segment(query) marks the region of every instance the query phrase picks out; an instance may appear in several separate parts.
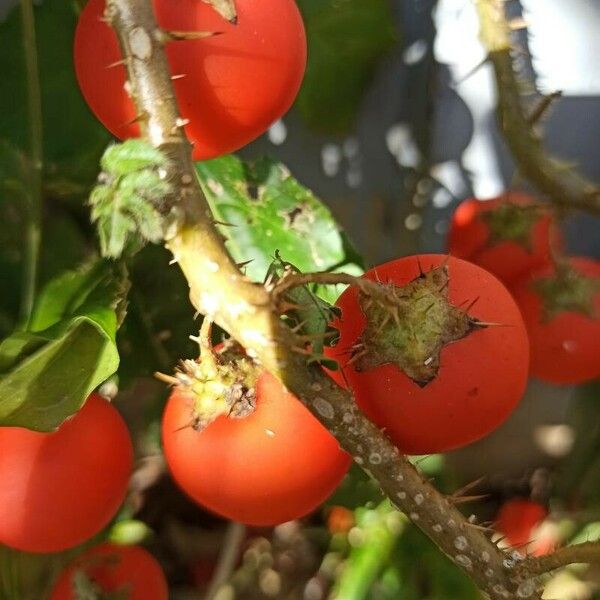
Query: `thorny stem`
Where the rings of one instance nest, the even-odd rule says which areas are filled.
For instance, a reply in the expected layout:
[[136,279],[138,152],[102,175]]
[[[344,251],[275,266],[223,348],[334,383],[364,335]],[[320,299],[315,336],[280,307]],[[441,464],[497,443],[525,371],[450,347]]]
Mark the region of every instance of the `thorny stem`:
[[36,289],[39,251],[41,240],[42,178],[43,158],[43,141],[41,95],[39,77],[35,25],[32,0],[21,0],[23,46],[26,66],[27,84],[29,135],[29,159],[31,180],[28,197],[28,215],[25,236],[25,245],[20,315],[23,327],[27,327],[33,306]]
[[230,334],[293,392],[330,431],[358,464],[376,480],[385,494],[461,568],[465,571],[492,600],[511,598],[529,598],[539,600],[540,596],[535,587],[523,589],[520,581],[512,576],[513,563],[485,535],[470,525],[449,499],[439,493],[378,429],[357,408],[350,393],[340,388],[316,365],[307,365],[306,357],[294,351],[294,347],[301,346],[296,335],[281,319],[268,292],[263,285],[252,283],[240,272],[227,252],[222,239],[214,227],[210,210],[195,175],[190,146],[182,131],[182,122],[178,114],[164,50],[156,33],[158,29],[149,0],[108,0],[107,16],[117,34],[127,61],[131,92],[139,112],[142,129],[152,144],[162,149],[172,161],[167,176],[177,193],[172,199],[171,222],[165,243],[182,270],[190,286],[190,299],[196,309],[213,320]]
[[498,103],[498,115],[500,126],[520,171],[542,192],[548,195],[551,201],[559,207],[577,209],[600,215],[600,187],[586,180],[573,169],[566,167],[546,154],[543,146],[523,106],[511,55],[511,31],[505,16],[505,0],[476,0],[480,23],[480,37],[488,52],[488,57],[494,68],[497,83]]
[[521,562],[518,566],[518,571],[530,577],[540,575],[571,564],[580,563],[589,563],[600,564],[600,542],[588,542],[560,548],[551,554],[534,558],[529,558]]

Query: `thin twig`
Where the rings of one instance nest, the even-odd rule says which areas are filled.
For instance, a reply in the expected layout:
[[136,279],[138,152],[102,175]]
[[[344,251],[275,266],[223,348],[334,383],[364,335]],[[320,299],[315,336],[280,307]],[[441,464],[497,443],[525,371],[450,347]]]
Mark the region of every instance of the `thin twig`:
[[523,106],[511,55],[511,31],[505,15],[505,0],[476,0],[480,23],[480,35],[494,69],[497,83],[498,103],[498,115],[501,128],[520,172],[528,179],[555,204],[560,207],[581,210],[600,215],[600,186],[588,181],[573,169],[562,164],[547,154],[540,139],[537,135]]
[[42,112],[35,27],[35,23],[32,0],[21,0],[23,46],[26,66],[27,82],[27,93],[29,132],[29,151],[30,173],[29,198],[25,238],[25,244],[20,315],[23,328],[27,327],[33,306],[36,290],[39,251],[41,242],[42,174],[43,162],[43,133]]
[[242,524],[231,521],[227,527],[223,542],[223,546],[219,556],[217,566],[205,597],[205,600],[213,600],[219,590],[230,578],[236,566],[242,544],[245,538],[246,532],[246,527]]
[[529,558],[519,563],[519,572],[532,576],[540,575],[571,564],[580,563],[595,563],[600,564],[600,542],[587,542],[585,543],[563,547],[548,555]]

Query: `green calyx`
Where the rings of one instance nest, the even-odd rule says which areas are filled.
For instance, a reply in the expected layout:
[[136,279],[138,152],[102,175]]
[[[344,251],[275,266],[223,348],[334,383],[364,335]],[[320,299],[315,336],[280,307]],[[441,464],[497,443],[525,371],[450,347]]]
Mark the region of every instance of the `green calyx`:
[[185,360],[181,362],[174,378],[182,393],[192,397],[194,404],[192,419],[192,425],[196,430],[201,430],[220,416],[225,415],[234,418],[242,418],[250,414],[255,409],[256,391],[256,382],[262,369],[244,354],[234,350],[228,350],[218,353],[211,348],[209,352],[204,351],[198,360]]
[[439,370],[441,349],[447,344],[465,337],[481,325],[464,311],[451,305],[448,300],[449,268],[444,265],[424,273],[408,284],[400,287],[392,284],[380,284],[386,288],[385,299],[373,297],[359,292],[359,304],[368,322],[355,347],[352,362],[356,371],[363,371],[387,364],[395,364],[418,385],[423,387],[436,377]]
[[600,290],[600,278],[586,276],[579,273],[566,262],[561,262],[556,266],[556,271],[553,275],[536,279],[532,282],[531,287],[541,297],[543,306],[543,317],[545,321],[550,321],[562,312],[574,312],[582,314],[590,318],[595,318],[594,297]]
[[484,221],[490,232],[489,245],[496,245],[505,241],[511,241],[517,243],[530,253],[532,249],[532,230],[534,225],[541,217],[541,208],[535,205],[531,206],[522,206],[509,202],[501,204],[495,208],[481,213],[480,218]]

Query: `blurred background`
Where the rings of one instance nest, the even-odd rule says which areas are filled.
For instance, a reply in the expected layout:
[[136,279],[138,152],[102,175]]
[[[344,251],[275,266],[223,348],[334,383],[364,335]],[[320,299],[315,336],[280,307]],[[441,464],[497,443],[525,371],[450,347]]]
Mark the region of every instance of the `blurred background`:
[[[238,154],[249,160],[266,154],[280,160],[331,209],[368,266],[417,252],[445,252],[449,218],[459,202],[468,197],[493,198],[513,186],[532,190],[518,175],[495,121],[495,78],[478,39],[478,19],[471,0],[297,0],[305,18],[309,42],[309,64],[305,82],[293,110]],[[477,592],[402,516],[392,511],[362,474],[355,470],[324,510],[302,523],[289,523],[272,531],[243,531],[205,513],[186,500],[165,475],[158,445],[158,421],[164,401],[164,389],[148,376],[156,369],[168,370],[176,357],[191,355],[185,284],[174,271],[157,275],[155,265],[165,257],[159,248],[145,250],[131,270],[134,285],[144,293],[134,293],[123,337],[124,362],[118,404],[136,434],[140,466],[133,483],[132,498],[113,535],[144,539],[166,567],[175,599],[205,598],[224,544],[238,544],[235,581],[212,597],[220,600],[266,598],[321,600],[337,585],[341,600],[373,599],[458,600],[478,598]],[[455,452],[423,459],[420,466],[448,493],[485,476],[469,493],[487,496],[464,510],[482,522],[493,521],[501,504],[514,497],[527,498],[551,508],[551,517],[544,524],[542,539],[589,539],[600,534],[600,430],[598,385],[555,386],[532,379],[524,400],[508,422],[482,441]],[[545,146],[551,154],[574,165],[591,180],[600,181],[599,143],[600,121],[600,0],[526,0],[506,2],[510,16],[524,26],[515,33],[515,62],[526,97],[562,91],[541,122]],[[40,1],[37,18],[44,103],[47,168],[45,183],[45,249],[41,267],[42,280],[88,253],[94,238],[82,201],[97,176],[99,156],[110,139],[82,102],[70,65],[71,42],[78,6],[65,0]],[[13,2],[0,0],[0,139],[22,145],[25,95],[18,14]],[[9,333],[16,322],[21,257],[20,239],[23,214],[1,197],[2,225],[0,232],[0,333]],[[576,213],[562,223],[568,253],[600,257],[599,219]],[[598,572],[561,574],[544,597],[565,600],[600,598]],[[30,567],[32,582],[47,572],[33,560]],[[7,163],[0,164],[0,175],[6,175]]]

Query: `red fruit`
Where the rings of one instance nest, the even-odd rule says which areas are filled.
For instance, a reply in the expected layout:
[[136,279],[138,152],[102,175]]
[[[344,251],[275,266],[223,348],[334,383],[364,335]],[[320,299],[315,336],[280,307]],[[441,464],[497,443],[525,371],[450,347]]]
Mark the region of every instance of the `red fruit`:
[[132,466],[133,452],[130,437],[124,421],[115,408],[98,395],[92,394],[78,413],[52,433],[41,433],[17,427],[0,427],[0,543],[27,552],[55,552],[80,544],[100,531],[113,517],[124,499]]
[[190,497],[203,506],[227,518],[254,526],[270,526],[304,516],[322,503],[338,485],[349,467],[350,458],[339,446],[337,441],[277,379],[263,370],[255,383],[256,397],[255,409],[247,416],[238,418],[221,416],[201,430],[193,428],[194,400],[190,394],[176,388],[169,399],[163,418],[162,432],[165,457],[175,481]]
[[127,600],[168,600],[168,588],[164,573],[155,558],[140,546],[122,546],[108,543],[94,547],[76,558],[61,574],[53,589],[50,600],[79,600],[74,590],[75,576],[78,571],[87,575],[87,585],[100,588],[98,592],[107,594],[120,591],[127,592]]
[[468,260],[491,272],[503,281],[508,283],[536,268],[549,263],[551,258],[551,243],[556,247],[561,246],[559,237],[550,214],[542,209],[522,211],[516,207],[534,207],[534,199],[525,193],[511,192],[499,198],[487,200],[468,199],[461,203],[453,214],[448,237],[449,254]]
[[[360,295],[356,287],[349,287],[336,302],[343,316],[332,324],[340,331],[339,345],[327,351],[329,356],[338,360],[342,369],[331,374],[342,386],[345,382],[353,391],[358,405],[372,421],[381,427],[402,452],[409,454],[424,454],[446,451],[463,446],[484,436],[497,427],[508,417],[522,396],[527,380],[529,355],[527,335],[519,310],[506,288],[490,273],[466,261],[441,255],[422,255],[401,258],[376,267],[365,274],[367,279],[390,283],[389,290],[404,299],[398,313],[398,325],[392,313],[379,309],[377,303],[371,303],[369,320],[365,317],[366,301],[359,304]],[[476,323],[464,330],[451,331],[446,342],[434,347],[452,315],[455,323],[467,319],[463,311],[473,302],[468,314],[480,321],[500,326],[478,327]],[[380,323],[374,310],[381,313]]]
[[[289,109],[300,87],[306,64],[306,40],[302,19],[294,0],[236,0],[238,25],[230,24],[205,2],[198,0],[154,0],[153,4],[159,26],[166,31],[209,31],[223,33],[210,38],[170,42],[165,47],[172,75],[185,75],[172,81],[182,118],[190,120],[184,131],[194,146],[193,159],[207,159],[237,150],[260,135]],[[134,105],[125,90],[126,73],[123,65],[108,67],[122,59],[116,36],[108,24],[101,20],[105,7],[105,0],[90,0],[81,13],[75,36],[74,55],[76,75],[84,97],[97,118],[118,138],[125,139],[140,136],[139,124],[133,122],[136,116]]]
[[513,294],[522,312],[528,331],[531,347],[531,375],[552,383],[561,384],[578,384],[600,377],[600,262],[586,258],[570,258],[567,264],[573,269],[556,279],[557,273],[554,267],[547,267],[534,273],[528,278],[519,282],[513,289]]
[[534,529],[538,527],[547,516],[548,512],[545,506],[535,502],[525,499],[513,499],[503,504],[497,516],[497,530],[506,537],[506,542],[511,546],[523,552],[524,554],[528,552],[538,556],[545,553],[546,548],[536,547],[535,543],[528,547],[532,540]]

